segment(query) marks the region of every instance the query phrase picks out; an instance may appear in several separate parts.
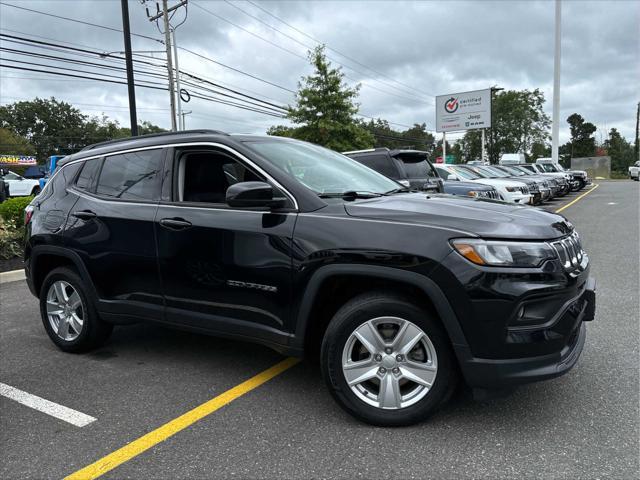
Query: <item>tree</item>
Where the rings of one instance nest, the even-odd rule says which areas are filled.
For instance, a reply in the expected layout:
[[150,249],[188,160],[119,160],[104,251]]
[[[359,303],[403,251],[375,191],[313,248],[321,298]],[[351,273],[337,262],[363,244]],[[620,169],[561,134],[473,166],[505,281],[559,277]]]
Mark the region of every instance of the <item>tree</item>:
[[480,159],[482,155],[481,148],[481,130],[470,130],[465,133],[465,135],[456,142],[460,156],[459,162],[465,162]]
[[48,100],[36,98],[32,101],[23,101],[0,107],[0,127],[5,128],[26,139],[34,146],[37,158],[42,161],[49,156],[58,153],[70,153],[86,145],[83,128],[87,117],[68,103],[56,101],[54,97]]
[[611,157],[611,170],[626,173],[629,166],[634,163],[634,149],[630,143],[618,132],[616,128],[612,128],[609,133],[609,138],[604,143],[604,147],[607,155]]
[[489,154],[491,163],[498,163],[502,153],[530,153],[534,143],[545,143],[549,138],[548,130],[551,124],[550,119],[543,109],[545,100],[544,95],[540,90],[536,89],[532,91],[526,90],[519,91],[511,90],[496,92],[492,98],[493,110],[492,126],[489,132],[490,145]]
[[[105,114],[100,117],[88,117],[70,104],[52,99],[41,99],[37,98],[32,101],[23,101],[0,107],[0,127],[5,128],[13,134],[31,144],[34,152],[40,162],[44,162],[46,158],[54,154],[71,154],[90,144],[112,139],[130,137],[130,129],[121,127],[117,121],[110,120]],[[165,130],[147,121],[143,121],[139,128],[140,134],[165,132]]]
[[430,150],[434,142],[434,138],[432,134],[426,131],[426,123],[418,124],[414,124],[413,127],[403,131],[394,130],[386,120],[379,118],[366,123],[364,127],[375,137],[374,144],[375,147],[386,147],[391,149],[402,148],[410,148],[424,150]]
[[546,158],[551,157],[551,147],[545,142],[534,142],[531,148],[531,152],[528,158],[532,162],[539,158],[544,157]]
[[0,155],[35,155],[35,148],[24,138],[16,134],[5,128],[0,128]]
[[595,125],[585,121],[583,117],[576,113],[574,113],[566,119],[570,126],[571,140],[570,139],[571,149],[571,158],[593,156],[596,150],[595,137],[592,136],[597,129]]
[[343,83],[344,75],[339,68],[333,68],[326,58],[323,46],[319,46],[309,53],[309,60],[314,68],[314,73],[303,78],[299,83],[294,106],[289,106],[287,116],[295,126],[291,128],[281,126],[271,127],[267,133],[282,132],[291,137],[316,143],[338,151],[367,148],[373,146],[374,138],[355,117],[359,106],[355,103],[359,90],[359,85],[352,89]]

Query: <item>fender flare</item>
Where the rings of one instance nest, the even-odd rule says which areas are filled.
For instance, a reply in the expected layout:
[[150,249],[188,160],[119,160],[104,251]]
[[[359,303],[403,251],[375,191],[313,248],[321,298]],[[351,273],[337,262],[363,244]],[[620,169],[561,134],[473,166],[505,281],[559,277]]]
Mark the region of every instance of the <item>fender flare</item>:
[[84,283],[88,286],[93,297],[97,299],[97,292],[89,274],[80,256],[75,252],[69,249],[60,246],[46,245],[37,245],[32,247],[30,253],[29,266],[31,281],[35,293],[35,274],[36,272],[34,268],[37,264],[38,258],[43,255],[52,255],[65,258],[71,261],[77,270]]
[[309,320],[309,315],[322,284],[329,278],[339,275],[354,275],[392,280],[407,283],[420,289],[430,300],[439,316],[453,346],[456,351],[461,347],[468,348],[468,344],[454,311],[446,297],[438,285],[428,277],[417,273],[390,267],[359,264],[328,265],[321,267],[314,273],[309,281],[296,316],[295,340],[303,346]]

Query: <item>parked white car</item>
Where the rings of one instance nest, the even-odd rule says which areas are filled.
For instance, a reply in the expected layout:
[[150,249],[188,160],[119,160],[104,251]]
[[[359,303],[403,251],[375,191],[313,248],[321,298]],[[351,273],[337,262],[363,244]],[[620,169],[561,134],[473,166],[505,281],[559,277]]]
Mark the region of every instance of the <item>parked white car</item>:
[[636,161],[634,165],[630,166],[628,169],[630,178],[636,181],[640,181],[640,161]]
[[442,164],[434,164],[434,166],[442,178],[446,180],[461,180],[493,186],[498,192],[503,200],[511,203],[526,204],[530,203],[532,197],[526,184],[511,179],[491,178],[482,178],[474,172],[468,168],[461,166]]
[[25,196],[36,195],[40,192],[39,180],[27,179],[11,171],[7,171],[2,177],[9,187],[9,197]]

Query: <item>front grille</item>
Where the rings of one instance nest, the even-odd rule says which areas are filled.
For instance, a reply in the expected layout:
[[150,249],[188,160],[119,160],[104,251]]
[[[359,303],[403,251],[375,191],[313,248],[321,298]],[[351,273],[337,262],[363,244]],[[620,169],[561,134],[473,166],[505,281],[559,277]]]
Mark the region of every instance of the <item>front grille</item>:
[[518,188],[521,193],[526,195],[530,193],[529,190],[529,188],[525,186]]
[[535,193],[539,193],[540,189],[538,184],[532,184],[529,186],[530,192]]
[[560,240],[550,243],[556,251],[565,270],[571,272],[577,270],[581,265],[583,260],[586,255],[582,247],[578,234],[574,231],[572,234]]
[[480,193],[481,196],[485,198],[496,199],[500,199],[499,193],[495,190],[490,190],[492,191],[485,191]]

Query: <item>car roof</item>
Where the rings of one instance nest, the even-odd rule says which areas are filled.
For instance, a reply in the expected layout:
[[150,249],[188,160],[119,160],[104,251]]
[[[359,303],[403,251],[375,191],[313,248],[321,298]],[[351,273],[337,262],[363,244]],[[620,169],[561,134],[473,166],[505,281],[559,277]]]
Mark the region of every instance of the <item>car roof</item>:
[[78,152],[71,155],[67,156],[60,160],[58,165],[62,166],[72,161],[86,157],[103,155],[116,151],[153,146],[160,146],[169,143],[181,142],[198,140],[203,141],[219,140],[223,137],[228,137],[228,134],[215,130],[187,130],[189,131],[171,132],[166,132],[112,140],[89,145]]

